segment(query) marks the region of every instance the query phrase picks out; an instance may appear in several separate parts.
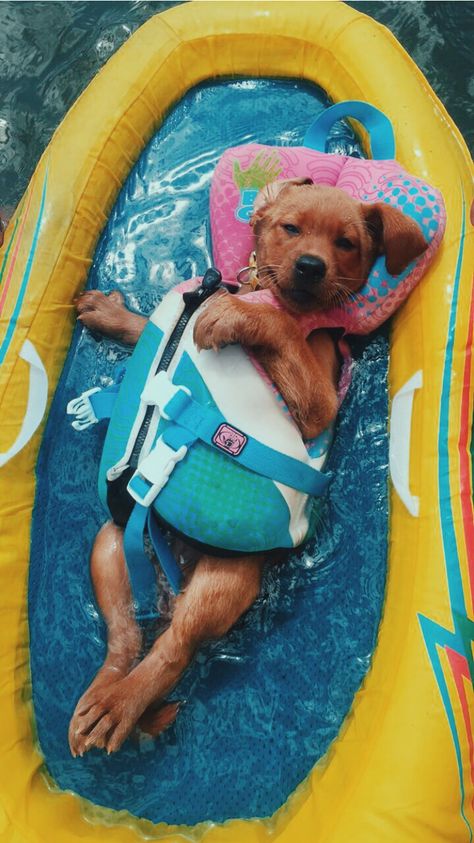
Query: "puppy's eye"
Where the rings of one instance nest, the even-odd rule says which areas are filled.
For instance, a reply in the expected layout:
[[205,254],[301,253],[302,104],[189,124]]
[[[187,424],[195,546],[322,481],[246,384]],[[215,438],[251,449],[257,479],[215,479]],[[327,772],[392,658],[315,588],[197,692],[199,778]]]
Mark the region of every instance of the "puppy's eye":
[[283,224],[282,227],[289,235],[294,236],[298,235],[302,232],[301,231],[298,227],[292,224]]
[[339,237],[335,242],[336,247],[341,249],[345,251],[351,251],[355,249],[356,245],[350,240],[346,237]]

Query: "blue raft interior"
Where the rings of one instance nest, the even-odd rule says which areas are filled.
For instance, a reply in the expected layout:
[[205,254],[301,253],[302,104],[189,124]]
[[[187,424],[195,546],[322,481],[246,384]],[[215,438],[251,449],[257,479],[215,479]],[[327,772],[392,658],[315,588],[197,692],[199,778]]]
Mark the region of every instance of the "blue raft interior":
[[[226,638],[203,647],[171,697],[186,701],[175,724],[156,741],[140,737],[128,740],[121,751],[109,757],[97,750],[73,760],[66,738],[73,707],[104,659],[106,630],[94,602],[87,562],[94,536],[107,517],[98,500],[96,480],[104,433],[99,424],[82,436],[72,429],[64,413],[68,401],[88,388],[110,384],[118,364],[127,358],[130,350],[78,328],[55,396],[39,458],[29,586],[29,611],[33,697],[37,732],[47,774],[59,789],[70,790],[98,804],[157,821],[179,824],[268,816],[281,806],[335,739],[370,663],[383,605],[388,531],[387,330],[352,343],[356,363],[350,392],[342,407],[328,467],[336,476],[322,506],[317,540],[284,564],[267,570],[259,600]],[[149,314],[167,290],[183,279],[202,274],[212,261],[208,221],[209,185],[219,155],[231,145],[248,142],[290,145],[301,143],[309,123],[329,104],[323,92],[311,85],[287,80],[236,80],[203,85],[191,91],[171,112],[138,161],[123,188],[97,248],[87,286],[108,292],[120,288],[130,308]],[[358,147],[350,131],[338,125],[329,151],[351,152]],[[166,593],[162,596],[163,624],[166,620]]]

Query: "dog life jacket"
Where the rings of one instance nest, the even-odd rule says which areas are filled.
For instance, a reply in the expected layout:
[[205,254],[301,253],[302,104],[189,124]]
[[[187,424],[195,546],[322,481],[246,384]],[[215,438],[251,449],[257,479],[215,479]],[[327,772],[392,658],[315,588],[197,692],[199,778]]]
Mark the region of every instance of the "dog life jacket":
[[[160,525],[218,556],[232,555],[298,547],[313,534],[315,517],[314,500],[325,491],[330,477],[322,472],[331,440],[330,429],[310,443],[306,443],[280,397],[251,357],[238,345],[198,352],[193,341],[193,327],[201,304],[219,288],[221,275],[231,288],[254,246],[249,221],[258,190],[273,180],[307,176],[315,183],[336,186],[362,202],[386,201],[415,219],[429,245],[424,253],[395,278],[388,274],[383,255],[376,259],[364,288],[345,304],[330,311],[295,316],[305,337],[318,328],[343,328],[345,333],[366,334],[387,320],[423,275],[442,238],[446,218],[440,192],[408,173],[394,160],[364,160],[329,154],[305,147],[269,147],[253,144],[227,150],[218,163],[211,186],[210,211],[214,262],[220,271],[209,270],[203,278],[183,283],[167,294],[151,316],[126,367],[124,379],[111,390],[92,389],[68,404],[68,412],[77,415],[73,424],[78,430],[111,416],[99,472],[99,495],[107,507],[115,481],[125,478],[129,501],[133,507],[124,533],[124,547],[134,595],[142,618],[155,614],[156,579],[153,567],[143,552],[143,534],[146,527],[159,560],[175,591],[179,591],[181,575]],[[283,306],[269,289],[246,294],[246,301],[265,301],[278,308]]]

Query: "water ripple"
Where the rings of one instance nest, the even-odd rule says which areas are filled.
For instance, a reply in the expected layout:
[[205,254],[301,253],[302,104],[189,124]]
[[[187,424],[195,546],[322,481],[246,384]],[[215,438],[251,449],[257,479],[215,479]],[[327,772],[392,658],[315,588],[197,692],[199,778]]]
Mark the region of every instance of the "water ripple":
[[[37,162],[52,134],[67,110],[107,59],[141,23],[161,10],[177,4],[162,2],[64,2],[13,2],[6,0],[0,4],[0,205],[15,206],[25,189]],[[472,34],[474,30],[474,5],[470,3],[448,2],[355,2],[349,4],[388,26],[419,65],[472,147],[474,137],[473,68]],[[244,143],[255,140],[255,133],[241,122],[235,129]],[[282,143],[294,144],[297,132],[290,126],[282,137]],[[251,92],[253,82],[244,81],[234,83]]]

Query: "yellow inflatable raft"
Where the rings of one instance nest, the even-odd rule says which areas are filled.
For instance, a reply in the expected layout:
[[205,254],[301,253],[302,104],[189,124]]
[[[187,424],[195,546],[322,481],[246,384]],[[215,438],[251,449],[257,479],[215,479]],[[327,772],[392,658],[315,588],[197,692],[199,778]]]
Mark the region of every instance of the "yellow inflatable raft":
[[[0,838],[7,843],[67,843],[79,840],[131,843],[140,839],[195,840],[222,843],[277,840],[281,843],[465,843],[474,837],[474,753],[473,722],[474,536],[470,443],[473,406],[473,239],[468,216],[473,198],[470,159],[462,137],[418,69],[387,30],[341,3],[196,3],[179,6],[149,20],[108,63],[74,105],[53,137],[9,226],[0,256],[0,391],[2,420],[0,438],[1,587],[0,676]],[[364,99],[383,110],[394,124],[398,160],[406,169],[441,189],[448,212],[445,239],[426,277],[395,318],[391,338],[391,412],[411,421],[411,443],[405,452],[405,477],[398,476],[394,461],[391,507],[390,553],[386,602],[373,663],[337,740],[289,800],[270,820],[239,820],[193,829],[156,826],[103,811],[98,826],[86,821],[80,797],[49,789],[35,741],[29,672],[26,595],[36,460],[42,436],[41,422],[56,385],[70,341],[75,317],[73,300],[84,285],[100,233],[129,170],[173,104],[198,81],[233,76],[297,77],[318,83],[334,101]]]

